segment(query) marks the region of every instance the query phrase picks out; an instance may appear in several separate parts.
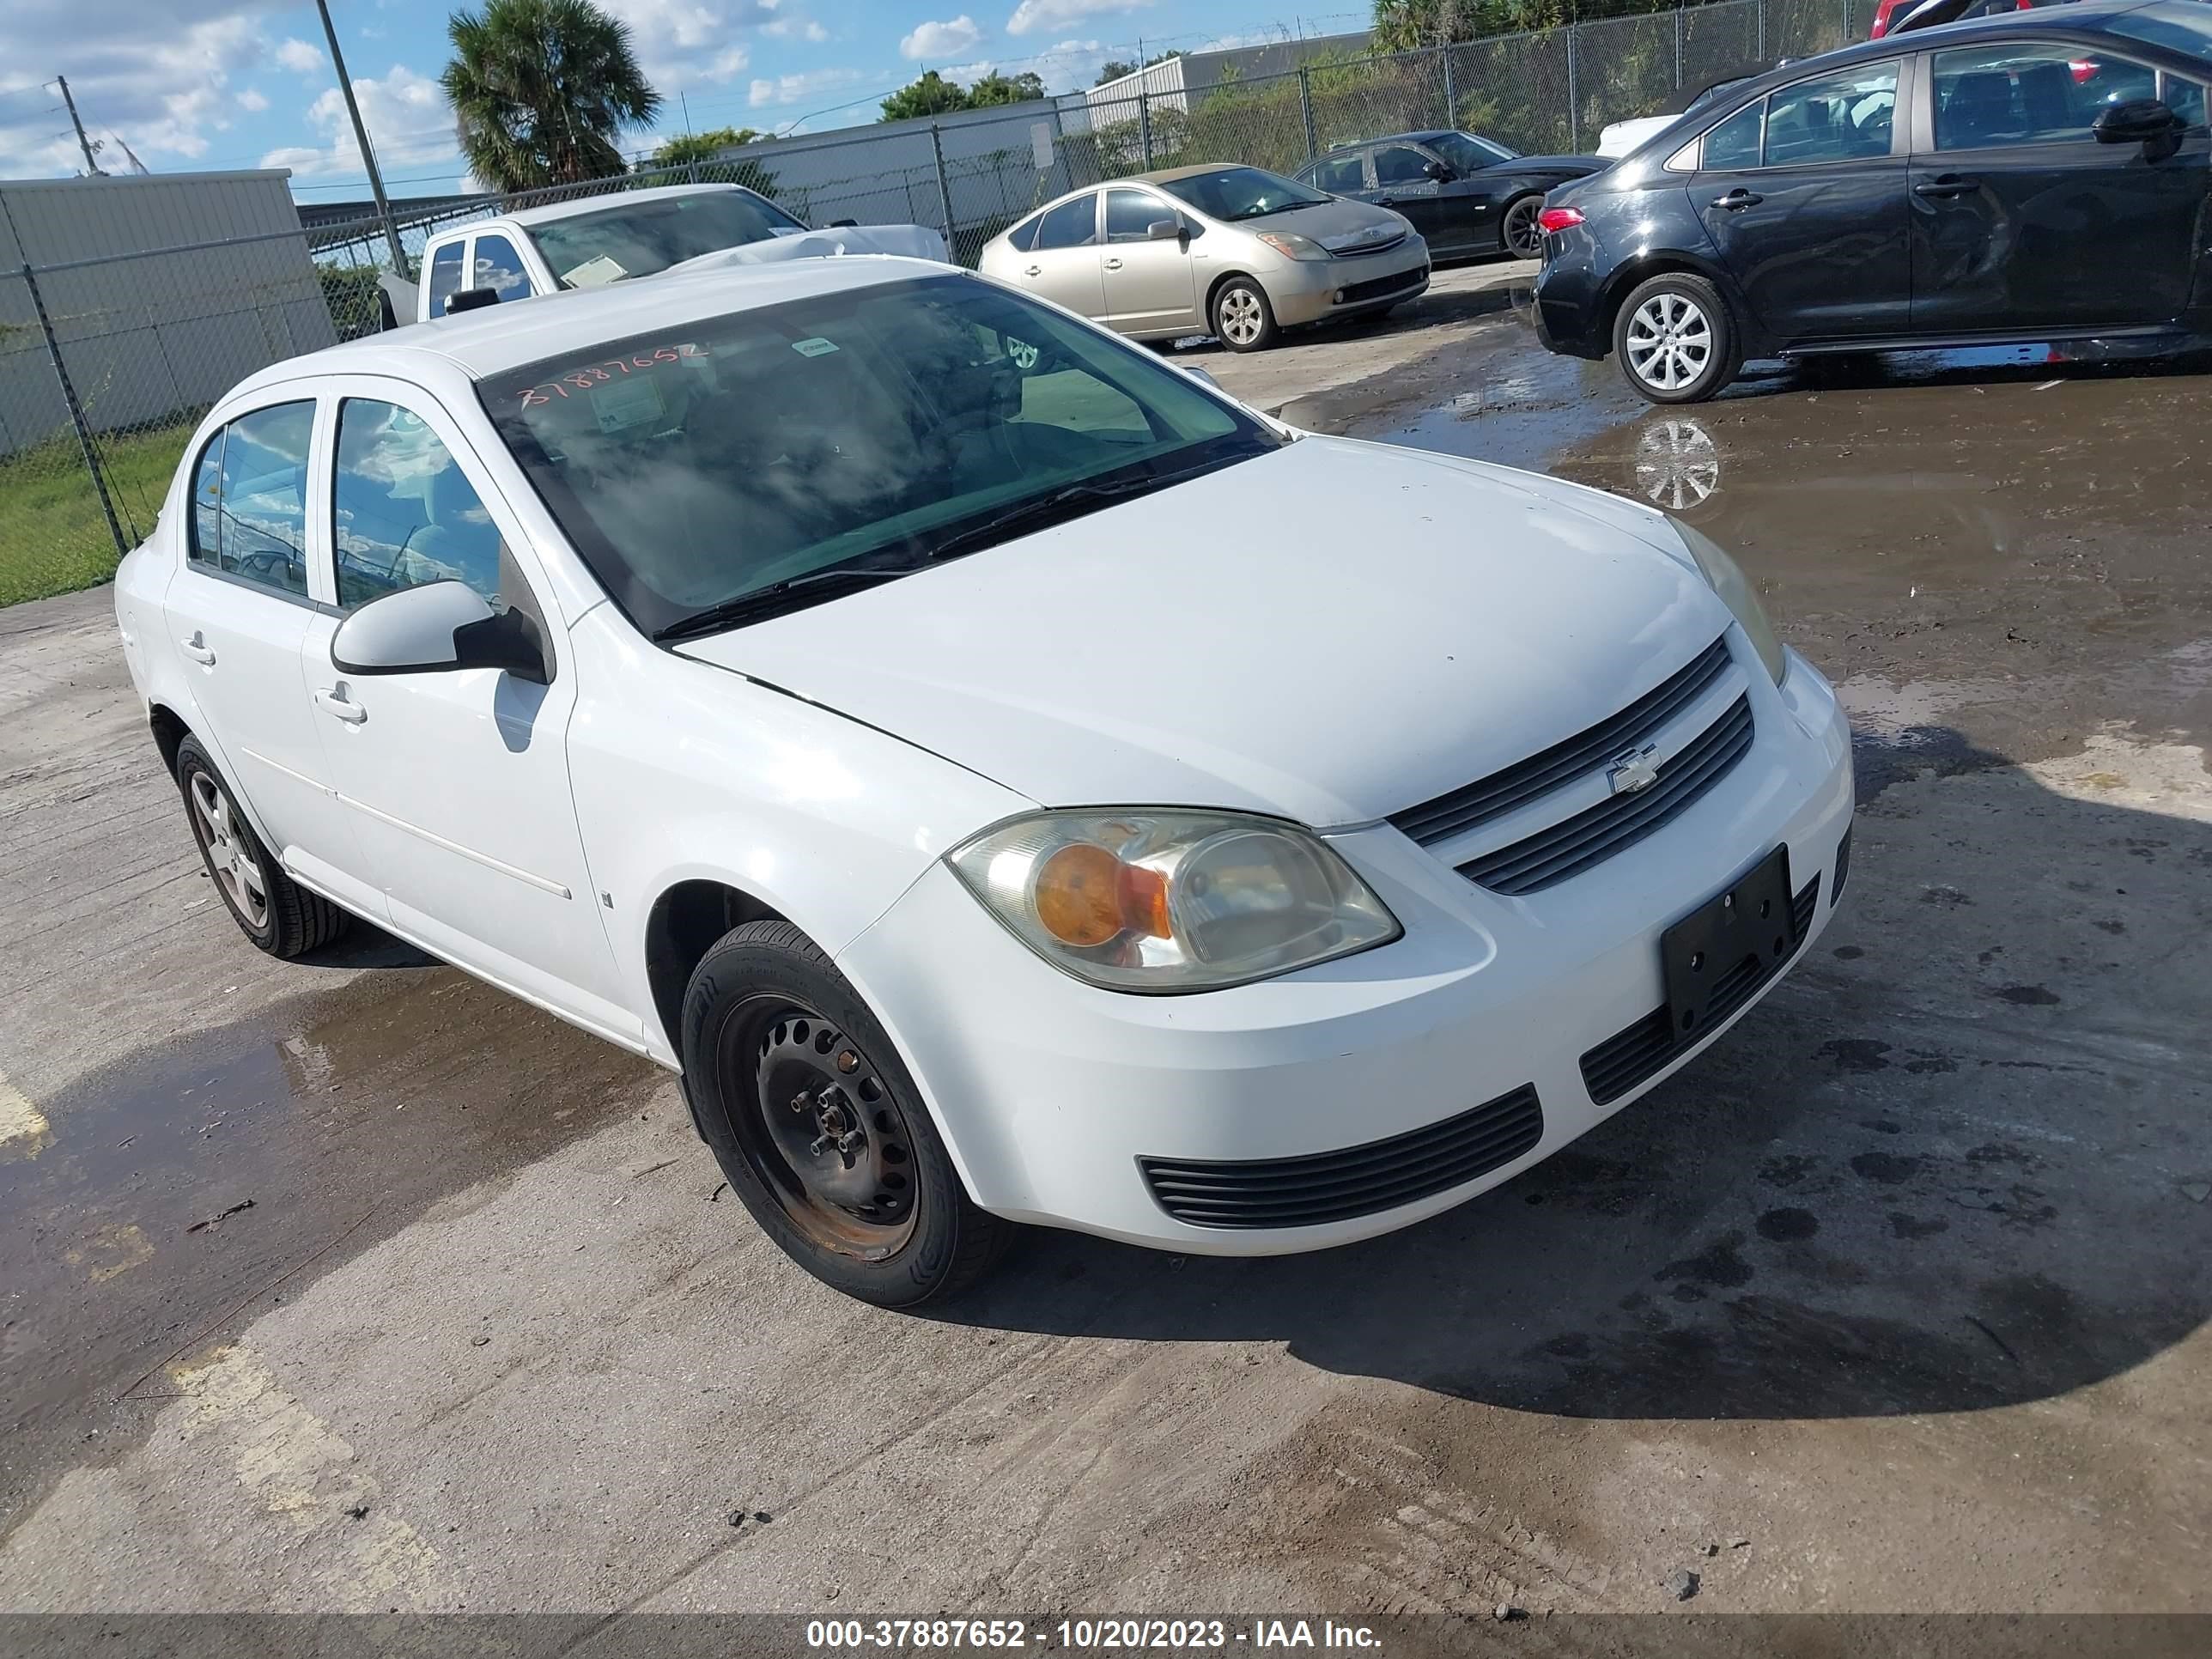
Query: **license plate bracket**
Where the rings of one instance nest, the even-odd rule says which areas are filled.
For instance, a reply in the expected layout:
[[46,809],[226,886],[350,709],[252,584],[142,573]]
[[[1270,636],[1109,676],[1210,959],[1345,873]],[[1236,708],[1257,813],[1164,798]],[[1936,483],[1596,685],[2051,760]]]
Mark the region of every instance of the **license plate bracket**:
[[1717,895],[1664,930],[1661,943],[1662,976],[1670,1032],[1675,1043],[1692,1042],[1741,1004],[1747,993],[1777,971],[1796,946],[1787,848],[1784,844]]

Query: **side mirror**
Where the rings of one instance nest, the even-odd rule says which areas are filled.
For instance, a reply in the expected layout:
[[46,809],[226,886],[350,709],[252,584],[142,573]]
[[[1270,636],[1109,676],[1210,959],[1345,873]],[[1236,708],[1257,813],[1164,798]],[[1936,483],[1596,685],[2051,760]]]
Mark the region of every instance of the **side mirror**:
[[517,608],[497,613],[478,593],[457,580],[447,580],[399,590],[373,601],[349,615],[335,633],[330,647],[333,665],[342,672],[363,676],[448,672],[482,667],[495,668],[542,685],[549,682],[547,653],[535,622]]
[[498,290],[492,289],[471,289],[457,291],[447,297],[445,310],[448,316],[493,305],[499,301]]
[[2180,135],[2185,129],[2184,121],[2168,106],[2154,99],[2128,100],[2107,106],[2094,118],[2091,130],[2097,141],[2106,143],[2148,143]]
[[1182,227],[1178,220],[1166,219],[1152,222],[1147,228],[1147,239],[1154,241],[1179,240],[1182,234]]
[[1425,174],[1429,179],[1439,183],[1451,182],[1458,177],[1450,166],[1440,160],[1432,159],[1426,162],[1423,170]]

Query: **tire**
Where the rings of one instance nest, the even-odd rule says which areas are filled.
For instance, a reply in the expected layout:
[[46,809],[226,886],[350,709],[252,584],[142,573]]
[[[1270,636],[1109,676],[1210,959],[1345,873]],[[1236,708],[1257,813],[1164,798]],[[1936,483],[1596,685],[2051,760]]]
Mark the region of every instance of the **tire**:
[[1227,278],[1215,292],[1210,311],[1213,333],[1229,349],[1243,352],[1263,349],[1273,344],[1279,334],[1266,292],[1255,280],[1240,275]]
[[210,878],[241,931],[258,948],[274,957],[289,960],[332,942],[345,932],[353,920],[347,911],[293,882],[265,848],[236,805],[234,794],[195,736],[183,738],[176,754],[176,775],[195,841]]
[[1516,258],[1535,258],[1541,255],[1543,233],[1538,221],[1544,198],[1540,192],[1530,192],[1514,198],[1506,204],[1500,220],[1500,248],[1509,257]]
[[830,1286],[881,1308],[904,1309],[958,1294],[978,1280],[1001,1257],[1018,1229],[973,1205],[900,1056],[876,1017],[818,946],[787,921],[748,922],[723,936],[697,965],[687,988],[680,1030],[684,1085],[694,1118],[733,1190],[770,1238],[799,1265]]
[[1655,404],[1676,404],[1706,401],[1735,379],[1742,363],[1739,330],[1726,301],[1711,283],[1694,275],[1666,272],[1637,286],[1622,303],[1614,320],[1613,347],[1625,380],[1640,396]]

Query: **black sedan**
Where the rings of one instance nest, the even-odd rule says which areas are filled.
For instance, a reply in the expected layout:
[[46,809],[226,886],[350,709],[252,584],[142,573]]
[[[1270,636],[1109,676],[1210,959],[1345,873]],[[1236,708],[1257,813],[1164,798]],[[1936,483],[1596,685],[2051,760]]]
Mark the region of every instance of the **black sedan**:
[[1615,355],[1632,388],[1656,403],[1698,402],[1729,384],[1745,360],[1917,347],[2090,340],[2111,354],[2166,355],[2212,339],[2212,257],[2201,234],[2212,172],[2205,85],[2212,80],[2212,8],[2194,0],[2086,0],[1911,32],[1790,64],[1750,81],[1644,143],[1602,175],[1566,188],[1542,212],[1544,266],[1535,286],[1540,330],[1552,349],[1594,359]]
[[1524,156],[1492,140],[1458,131],[1434,130],[1396,135],[1334,148],[1296,173],[1298,181],[1333,194],[1393,209],[1413,223],[1437,259],[1504,253],[1520,258],[1535,258],[1541,240],[1536,216],[1547,193],[1563,184],[1595,173],[1609,163],[1594,156]]

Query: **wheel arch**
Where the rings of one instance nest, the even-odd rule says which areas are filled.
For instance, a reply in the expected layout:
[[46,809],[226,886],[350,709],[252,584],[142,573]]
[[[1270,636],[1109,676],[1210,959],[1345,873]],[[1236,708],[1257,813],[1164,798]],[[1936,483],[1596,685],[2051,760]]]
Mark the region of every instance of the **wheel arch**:
[[1222,289],[1231,282],[1241,278],[1259,287],[1264,297],[1266,291],[1264,282],[1252,272],[1238,268],[1233,268],[1218,273],[1210,283],[1206,292],[1202,322],[1210,329],[1212,325],[1215,304]]
[[[1676,249],[1655,250],[1625,262],[1608,277],[1600,293],[1592,321],[1591,338],[1601,343],[1607,355],[1611,355],[1615,326],[1621,305],[1638,285],[1655,276],[1671,274],[1695,276],[1713,284],[1730,309],[1730,319],[1747,346],[1754,343],[1758,333],[1740,293],[1724,269],[1710,258]],[[1753,349],[1746,356],[1762,355]]]
[[783,912],[735,883],[713,878],[694,877],[675,881],[659,894],[649,908],[644,933],[645,969],[655,1019],[670,1049],[680,1065],[682,1009],[692,972],[714,943],[735,927],[757,921],[781,921],[805,928]]
[[152,735],[167,771],[173,781],[177,775],[179,750],[185,738],[193,735],[192,729],[185,719],[166,703],[156,700],[149,706],[149,724]]

